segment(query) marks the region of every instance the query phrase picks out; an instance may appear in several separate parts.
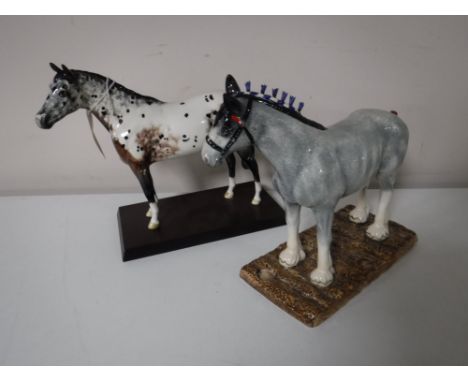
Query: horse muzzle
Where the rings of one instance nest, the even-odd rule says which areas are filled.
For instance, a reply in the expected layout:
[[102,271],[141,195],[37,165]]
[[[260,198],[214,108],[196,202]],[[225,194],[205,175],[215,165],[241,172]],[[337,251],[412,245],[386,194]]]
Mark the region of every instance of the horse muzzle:
[[35,121],[38,127],[39,127],[43,129],[49,129],[52,127],[49,123],[48,125],[46,118],[46,114],[37,114],[35,117]]
[[205,164],[211,167],[215,167],[221,164],[222,162],[222,158],[220,157],[210,155],[205,152],[202,152],[202,159]]

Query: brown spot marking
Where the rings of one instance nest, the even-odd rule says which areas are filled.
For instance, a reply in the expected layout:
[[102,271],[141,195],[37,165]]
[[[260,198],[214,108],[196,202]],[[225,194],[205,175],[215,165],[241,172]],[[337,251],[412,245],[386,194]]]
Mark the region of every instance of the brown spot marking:
[[113,143],[115,148],[123,162],[127,164],[131,167],[133,171],[140,170],[148,166],[149,166],[150,163],[146,163],[145,160],[138,160],[131,155],[127,150],[127,149],[120,144],[118,140],[114,139],[113,138]]
[[144,150],[145,161],[149,161],[151,163],[166,159],[175,155],[179,149],[178,142],[178,138],[171,135],[165,137],[167,139],[160,139],[161,131],[159,127],[151,127],[153,128],[144,129],[136,134],[136,142]]

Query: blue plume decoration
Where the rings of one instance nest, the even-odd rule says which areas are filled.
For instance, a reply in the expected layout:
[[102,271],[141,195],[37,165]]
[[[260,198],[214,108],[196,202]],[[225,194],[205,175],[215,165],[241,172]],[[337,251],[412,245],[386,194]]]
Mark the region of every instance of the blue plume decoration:
[[286,99],[288,95],[288,93],[284,91],[282,91],[281,99],[280,99],[279,103],[280,105],[284,105]]
[[[260,86],[260,92],[256,91],[252,91],[252,84],[250,80],[245,83],[246,92],[255,97],[262,97],[265,101],[276,102],[277,105],[284,107],[288,107],[290,110],[299,112],[300,113],[304,106],[304,102],[299,102],[297,109],[293,106],[296,100],[296,97],[291,95],[284,91],[281,92],[281,97],[282,98],[278,99],[279,88],[272,88],[271,95],[266,93],[268,87],[265,83]],[[289,104],[286,106],[286,102]],[[289,94],[289,99],[287,98]]]

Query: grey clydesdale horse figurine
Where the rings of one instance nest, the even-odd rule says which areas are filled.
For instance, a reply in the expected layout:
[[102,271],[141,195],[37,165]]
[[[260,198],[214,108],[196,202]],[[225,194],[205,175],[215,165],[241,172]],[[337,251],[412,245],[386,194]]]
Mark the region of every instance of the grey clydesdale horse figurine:
[[241,147],[254,143],[276,169],[273,181],[274,186],[285,201],[288,236],[286,249],[279,254],[279,261],[285,267],[292,267],[305,258],[298,234],[300,210],[301,205],[313,209],[317,224],[317,238],[318,256],[317,267],[310,275],[312,283],[323,288],[332,282],[334,271],[330,249],[332,220],[335,207],[340,198],[358,191],[358,200],[356,206],[350,213],[350,220],[357,223],[366,223],[369,211],[365,197],[365,191],[373,177],[377,178],[381,191],[379,204],[375,220],[367,229],[367,235],[373,240],[384,240],[388,235],[388,208],[397,171],[404,158],[407,148],[409,134],[406,125],[395,113],[368,109],[355,111],[345,119],[324,130],[311,127],[307,120],[282,102],[276,103],[269,97],[242,93],[233,77],[229,75],[226,80],[226,93],[214,127],[210,129],[202,148],[202,159],[211,166],[219,164],[225,155]]

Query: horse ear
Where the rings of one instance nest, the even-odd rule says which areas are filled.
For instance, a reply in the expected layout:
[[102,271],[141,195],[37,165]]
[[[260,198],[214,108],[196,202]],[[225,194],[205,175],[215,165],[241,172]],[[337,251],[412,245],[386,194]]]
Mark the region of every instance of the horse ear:
[[226,86],[225,84],[226,89],[226,93],[230,94],[231,95],[236,95],[241,91],[236,81],[232,75],[228,74],[226,78]]
[[53,70],[57,73],[60,73],[61,71],[61,70],[58,66],[53,63],[49,63],[50,66],[52,70]]
[[65,74],[68,78],[70,80],[74,80],[74,76],[70,69],[63,64],[62,65],[62,69]]
[[68,75],[73,76],[72,71],[71,73],[70,69],[63,64],[62,63],[62,68],[63,72],[67,74]]
[[241,114],[242,110],[242,105],[240,101],[236,98],[235,97],[225,93],[223,97],[224,101],[224,105],[231,114],[237,114],[237,115]]

